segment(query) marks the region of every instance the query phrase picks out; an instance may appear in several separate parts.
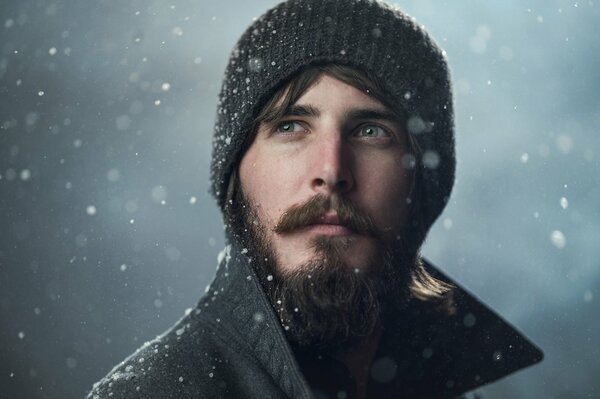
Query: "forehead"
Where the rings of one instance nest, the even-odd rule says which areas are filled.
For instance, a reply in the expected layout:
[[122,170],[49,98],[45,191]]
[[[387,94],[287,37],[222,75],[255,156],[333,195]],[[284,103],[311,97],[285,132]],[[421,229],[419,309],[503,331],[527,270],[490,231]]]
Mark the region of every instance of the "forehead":
[[[302,95],[323,79],[336,79],[365,93],[387,106],[390,110],[394,110],[394,101],[385,88],[384,82],[379,78],[367,72],[352,67],[334,63],[329,64],[315,65],[302,69],[281,85],[274,93],[263,99],[264,102],[254,119],[255,126],[261,122],[276,119],[281,116],[277,112],[277,108],[284,109],[297,102]],[[395,111],[399,115],[403,113],[398,110]]]
[[324,108],[334,108],[353,106],[351,107],[365,106],[372,108],[384,110],[388,108],[377,99],[366,91],[349,84],[329,75],[324,74],[320,76],[318,80],[305,91],[301,95],[297,100],[296,104],[310,103],[319,105]]
[[307,73],[295,78],[269,99],[256,119],[256,126],[263,123],[275,122],[285,116],[291,115],[302,116],[316,116],[314,115],[306,115],[296,112],[289,112],[297,105],[312,105],[314,110],[318,107],[325,110],[329,110],[333,107],[344,108],[350,107],[355,108],[365,108],[395,116],[395,119],[402,119],[387,106],[378,97],[383,98],[383,93],[377,86],[363,76],[355,74],[349,75],[347,71],[343,74],[335,73],[331,75],[325,72],[315,74],[313,70]]

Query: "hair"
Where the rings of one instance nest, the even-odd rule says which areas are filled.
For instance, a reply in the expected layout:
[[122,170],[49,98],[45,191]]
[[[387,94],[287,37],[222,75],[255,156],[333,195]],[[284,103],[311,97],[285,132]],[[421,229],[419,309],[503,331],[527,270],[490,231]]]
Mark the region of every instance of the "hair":
[[413,253],[415,261],[409,286],[410,294],[415,298],[425,301],[440,301],[450,299],[453,286],[435,277],[429,273],[419,255],[419,251],[426,235],[426,228],[421,209],[422,185],[418,168],[420,156],[422,152],[415,137],[406,126],[408,118],[406,112],[390,102],[390,98],[381,80],[366,71],[335,63],[309,65],[302,68],[288,80],[277,87],[275,93],[269,97],[254,120],[251,130],[242,146],[234,169],[229,180],[224,211],[225,218],[229,220],[240,220],[230,213],[236,209],[233,204],[236,193],[241,187],[237,169],[243,156],[253,141],[261,124],[276,121],[281,118],[288,107],[296,103],[305,92],[317,83],[325,75],[329,76],[358,89],[379,101],[397,116],[407,136],[410,154],[414,155],[415,163],[407,166],[412,168],[412,181],[413,186],[408,200],[409,206],[409,220],[406,243],[409,249]]

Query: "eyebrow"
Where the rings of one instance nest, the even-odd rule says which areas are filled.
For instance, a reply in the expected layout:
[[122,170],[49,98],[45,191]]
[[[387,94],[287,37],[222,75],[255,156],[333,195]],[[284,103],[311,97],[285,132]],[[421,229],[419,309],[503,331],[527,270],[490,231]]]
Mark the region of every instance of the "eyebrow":
[[349,111],[346,115],[347,118],[353,120],[369,120],[367,119],[376,120],[380,120],[387,121],[395,123],[399,123],[399,117],[392,112],[387,110],[370,109],[357,109]]
[[319,117],[321,113],[318,108],[308,105],[299,105],[293,104],[283,111],[282,117],[297,116],[310,117]]
[[[363,109],[354,109],[347,112],[345,116],[346,118],[354,120],[362,120],[369,119],[389,121],[398,123],[399,117],[391,111],[367,108]],[[297,116],[300,117],[318,117],[322,114],[319,109],[310,105],[302,105],[292,104],[280,113],[280,118]]]
[[280,106],[275,108],[264,116],[260,122],[273,123],[278,121],[284,118],[291,117],[317,117],[321,114],[319,110],[315,107],[308,105],[300,105],[292,104],[284,108]]

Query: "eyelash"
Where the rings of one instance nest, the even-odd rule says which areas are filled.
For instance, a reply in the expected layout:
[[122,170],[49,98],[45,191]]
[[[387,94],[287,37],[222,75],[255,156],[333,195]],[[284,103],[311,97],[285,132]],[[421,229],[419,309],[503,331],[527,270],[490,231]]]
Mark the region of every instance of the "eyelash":
[[[274,125],[272,132],[274,134],[282,134],[289,135],[309,131],[302,122],[295,120],[289,120],[280,122]],[[360,133],[364,129],[368,127],[379,129],[388,136],[384,137],[394,138],[395,136],[393,132],[388,128],[375,123],[363,123],[353,130],[356,133]],[[279,129],[285,125],[296,125],[300,126],[303,130],[296,130],[287,132]],[[375,138],[381,138],[380,136]],[[368,137],[367,135],[363,137]]]
[[289,132],[281,131],[280,128],[285,125],[298,125],[302,127],[302,131],[306,132],[308,130],[301,122],[293,120],[288,120],[290,121],[283,121],[278,123],[274,126],[273,133],[288,134],[292,134],[300,132],[298,131],[293,131]]
[[[387,128],[379,125],[377,124],[369,123],[367,124],[363,124],[358,127],[356,131],[358,132],[362,132],[366,128],[371,127],[369,128],[374,128],[381,129],[382,132],[387,135],[386,137],[394,138],[394,134]],[[381,138],[379,135],[377,138]],[[365,136],[363,137],[367,137],[369,136]]]

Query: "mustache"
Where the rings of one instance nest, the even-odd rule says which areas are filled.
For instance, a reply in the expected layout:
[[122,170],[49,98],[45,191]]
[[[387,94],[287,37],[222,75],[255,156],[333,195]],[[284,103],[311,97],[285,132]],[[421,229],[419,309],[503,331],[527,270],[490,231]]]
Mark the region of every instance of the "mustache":
[[318,222],[319,218],[328,211],[332,210],[336,211],[340,224],[343,225],[358,234],[372,236],[377,238],[381,236],[380,232],[370,217],[347,198],[338,195],[328,196],[322,194],[318,194],[301,204],[292,206],[286,211],[281,216],[273,229],[274,232],[281,234],[290,232]]

